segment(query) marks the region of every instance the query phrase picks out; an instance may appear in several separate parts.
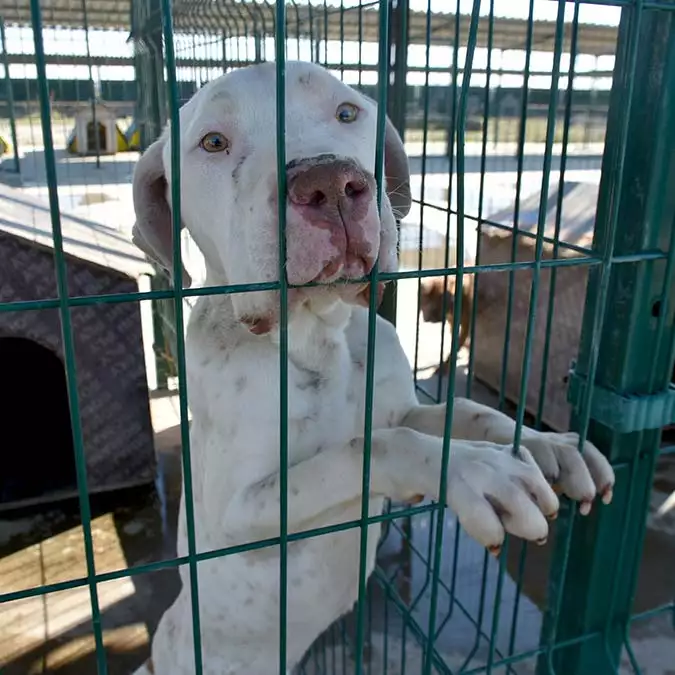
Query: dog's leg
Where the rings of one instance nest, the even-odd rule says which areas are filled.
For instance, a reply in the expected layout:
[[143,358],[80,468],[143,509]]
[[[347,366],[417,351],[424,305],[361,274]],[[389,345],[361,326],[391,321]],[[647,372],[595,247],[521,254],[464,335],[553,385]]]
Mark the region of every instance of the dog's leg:
[[[447,483],[447,501],[468,533],[487,548],[500,548],[505,530],[522,538],[538,541],[547,538],[548,526],[544,515],[552,517],[557,513],[558,500],[528,451],[524,448],[515,456],[499,447],[485,442],[458,441],[453,444]],[[361,500],[363,449],[363,439],[356,439],[343,448],[325,450],[288,469],[288,532],[293,533],[332,521],[330,515],[350,503],[357,503]],[[371,495],[389,497],[400,502],[410,501],[420,494],[437,498],[442,467],[442,440],[404,427],[377,431],[373,432],[371,462]],[[232,537],[228,543],[232,545],[279,536],[279,474],[275,473],[264,480],[244,488],[234,495],[224,515],[223,529]]]
[[[522,444],[531,452],[546,478],[570,498],[581,502],[580,511],[587,514],[597,493],[601,495],[602,500],[606,505],[611,501],[615,477],[611,465],[593,444],[586,440],[582,453],[578,452],[579,436],[575,433],[560,434],[540,432],[524,426],[522,432]],[[497,410],[468,399],[455,398],[453,402],[453,415],[452,438],[493,443],[505,445],[513,442],[516,424],[514,420]],[[446,404],[433,405],[420,405],[411,410],[401,423],[422,433],[438,436],[443,436],[446,411]]]

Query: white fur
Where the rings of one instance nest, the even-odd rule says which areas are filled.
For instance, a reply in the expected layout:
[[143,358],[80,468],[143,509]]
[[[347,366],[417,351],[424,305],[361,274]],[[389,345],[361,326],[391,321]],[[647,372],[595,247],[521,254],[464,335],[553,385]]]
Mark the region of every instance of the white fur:
[[[277,323],[264,335],[253,335],[241,317],[277,311],[278,293],[201,296],[191,313],[187,333],[187,387],[192,414],[191,443],[196,545],[200,552],[279,536],[280,364]],[[229,74],[205,86],[181,109],[182,219],[206,259],[207,285],[277,280],[277,245],[274,65],[266,64]],[[288,329],[288,530],[292,533],[360,518],[368,310],[345,303],[334,288],[299,294],[291,304]],[[525,428],[519,457],[510,454],[515,423],[503,414],[467,400],[455,399],[447,500],[471,536],[496,551],[506,531],[539,542],[547,536],[547,517],[556,516],[558,500],[539,467],[587,512],[598,487],[609,502],[615,475],[606,460],[588,443],[580,456],[575,435],[544,434]],[[271,675],[278,672],[279,600],[279,549],[272,547],[201,562],[198,566],[204,670],[205,675]],[[377,317],[370,501],[370,514],[379,515],[386,497],[405,502],[421,495],[438,498],[445,405],[421,406],[416,400],[410,368],[392,325]],[[287,63],[286,159],[330,153],[354,159],[370,172],[374,171],[376,106],[315,65]],[[353,606],[357,596],[360,536],[358,528],[291,543],[288,547],[287,666],[292,670],[318,635]],[[152,643],[152,667],[156,675],[185,675],[194,672],[189,570],[181,566],[182,591],[161,620]],[[144,177],[151,174],[150,159],[137,170],[137,241],[150,254],[159,235],[151,221],[157,205],[144,212]],[[388,196],[383,196],[380,268],[396,268],[395,224]],[[198,145],[201,136],[217,129],[232,141],[232,153],[206,154]],[[366,112],[356,124],[339,125],[333,111],[343,101],[355,102]],[[180,503],[178,555],[187,555],[184,499]],[[367,566],[372,572],[380,525],[369,528]],[[170,149],[166,133],[159,142],[163,174],[169,175]],[[231,174],[243,156],[237,182]]]

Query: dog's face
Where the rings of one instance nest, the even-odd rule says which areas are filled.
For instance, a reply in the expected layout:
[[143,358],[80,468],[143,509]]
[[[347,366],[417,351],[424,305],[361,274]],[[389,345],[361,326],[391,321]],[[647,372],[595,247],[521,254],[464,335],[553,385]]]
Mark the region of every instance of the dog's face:
[[[319,282],[330,284],[329,289],[290,289],[291,306],[317,294],[332,294],[354,303],[363,297],[364,285],[338,283],[368,275],[378,257],[380,271],[395,271],[397,262],[396,218],[404,218],[410,207],[409,170],[401,139],[387,119],[385,150],[386,190],[378,216],[375,166],[377,105],[319,66],[301,62],[286,63],[286,277],[291,285]],[[279,266],[275,64],[265,63],[234,71],[207,84],[180,110],[181,214],[183,223],[203,253],[212,280],[234,284],[278,281]],[[135,243],[170,271],[172,257],[170,144],[168,131],[142,155],[134,175]],[[233,298],[236,315],[258,333],[275,324],[279,294],[267,292],[235,294]]]

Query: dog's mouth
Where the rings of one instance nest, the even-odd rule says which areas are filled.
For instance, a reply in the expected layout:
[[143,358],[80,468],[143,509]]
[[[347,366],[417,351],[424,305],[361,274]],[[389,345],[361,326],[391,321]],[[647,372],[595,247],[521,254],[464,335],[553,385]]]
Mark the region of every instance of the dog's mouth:
[[[346,279],[337,279],[332,282],[310,287],[290,288],[288,292],[288,306],[290,311],[299,306],[303,305],[314,297],[319,297],[327,291],[340,299],[347,304],[365,307],[371,307],[371,291],[374,292],[374,309],[378,309],[382,302],[387,282],[377,282],[373,291],[371,282],[351,283]],[[278,322],[278,310],[274,309],[263,315],[245,315],[240,318],[241,323],[246,326],[251,333],[259,336],[269,334],[274,329]]]
[[349,252],[344,256],[338,256],[328,262],[316,276],[307,283],[314,285],[325,285],[329,286],[339,283],[346,283],[365,278],[369,275],[374,266],[374,261],[367,256]]
[[[367,307],[371,305],[371,291],[372,283],[368,281],[353,282],[353,279],[337,276],[334,280],[327,282],[323,282],[319,285],[293,290],[305,291],[307,297],[311,297],[313,291],[321,292],[321,290],[337,295],[342,300],[348,304],[352,304]],[[375,308],[378,308],[382,301],[386,285],[386,282],[378,281],[375,287]]]

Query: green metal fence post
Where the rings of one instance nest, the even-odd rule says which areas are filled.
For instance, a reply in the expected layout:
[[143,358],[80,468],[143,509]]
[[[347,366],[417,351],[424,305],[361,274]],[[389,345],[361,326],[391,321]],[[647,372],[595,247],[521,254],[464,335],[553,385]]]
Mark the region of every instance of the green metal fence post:
[[2,51],[3,64],[5,73],[5,78],[6,94],[11,135],[14,160],[14,170],[18,175],[20,172],[20,162],[16,124],[16,119],[12,84],[9,71],[9,58],[6,45],[5,25],[4,21],[0,16],[0,47]]
[[[603,252],[603,265],[590,270],[579,357],[570,381],[570,399],[574,406],[572,427],[587,435],[618,467],[614,501],[611,508],[597,507],[593,516],[581,519],[567,502],[561,511],[542,638],[550,647],[539,661],[538,672],[562,675],[615,674],[624,642],[641,559],[646,517],[662,427],[665,422],[656,402],[666,392],[672,371],[675,336],[673,293],[673,232],[675,225],[675,46],[675,16],[672,12],[642,9],[639,2],[636,7],[623,8],[603,163],[594,242],[595,250]],[[669,253],[670,258],[611,266],[613,255],[637,254],[656,249]],[[613,413],[628,400],[642,409],[643,419],[631,426]],[[564,649],[555,649],[555,643],[592,632],[601,636]],[[588,381],[593,383],[593,398],[588,402]]]
[[[388,98],[388,115],[400,135],[404,140],[407,87],[408,18],[409,9],[408,0],[397,0],[391,10],[390,17],[390,33],[393,44],[394,57],[395,61],[391,70],[393,74],[393,80],[390,84]],[[396,282],[392,281],[386,285],[382,302],[378,310],[379,314],[395,325],[397,301],[396,294]]]

